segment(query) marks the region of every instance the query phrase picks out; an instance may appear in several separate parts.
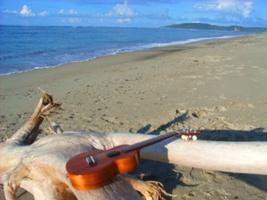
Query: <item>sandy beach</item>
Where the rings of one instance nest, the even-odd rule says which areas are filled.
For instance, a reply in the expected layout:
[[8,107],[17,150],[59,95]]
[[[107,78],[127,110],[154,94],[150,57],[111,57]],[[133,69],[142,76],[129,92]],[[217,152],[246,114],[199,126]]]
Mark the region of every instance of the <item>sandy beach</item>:
[[[204,130],[203,139],[216,140],[236,140],[267,141],[267,33],[247,37],[216,41],[209,41],[181,46],[172,46],[99,58],[90,61],[73,63],[51,69],[34,70],[30,72],[0,77],[0,140],[3,141],[15,132],[30,115],[41,94],[38,87],[52,94],[57,102],[61,102],[63,110],[57,115],[53,116],[54,120],[61,124],[64,130],[86,131],[117,132],[163,133],[167,131],[188,128]],[[140,172],[147,172],[147,179],[158,180],[165,184],[167,191],[177,195],[174,199],[251,199],[267,199],[267,176],[245,175],[216,172],[178,166],[164,165],[160,163],[145,161],[140,166]],[[151,166],[158,166],[157,172],[151,171]],[[21,194],[20,199],[29,199],[31,198]],[[46,130],[46,123],[42,126]]]

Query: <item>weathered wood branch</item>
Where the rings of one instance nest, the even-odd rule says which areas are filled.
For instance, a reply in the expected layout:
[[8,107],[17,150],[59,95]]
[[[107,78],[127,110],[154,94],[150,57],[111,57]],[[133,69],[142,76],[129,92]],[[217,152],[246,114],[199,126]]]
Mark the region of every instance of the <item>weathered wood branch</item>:
[[56,103],[53,102],[53,100],[52,96],[46,93],[44,93],[42,97],[39,101],[33,113],[28,121],[19,129],[13,134],[11,138],[10,138],[5,142],[10,143],[14,143],[24,145],[28,145],[34,142],[37,136],[39,131],[39,127],[43,121],[46,116],[51,112],[60,106],[60,104]]
[[[64,199],[68,200],[77,199],[81,200],[86,199],[100,200],[105,199],[113,200],[122,199],[142,199],[136,190],[143,194],[146,199],[159,199],[163,191],[160,185],[131,178],[122,176],[117,176],[112,183],[101,188],[85,192],[80,192],[74,189],[68,180],[65,165],[72,156],[82,152],[89,151],[95,149],[106,149],[123,144],[133,144],[156,136],[148,135],[124,133],[97,133],[93,132],[89,133],[81,132],[64,132],[61,128],[54,124],[53,129],[57,134],[44,137],[39,140],[35,141],[38,134],[38,130],[44,118],[60,104],[54,103],[50,95],[45,94],[40,100],[32,116],[12,137],[5,142],[0,144],[0,178],[3,182],[5,194],[7,200],[14,200],[17,188],[21,187],[33,194],[34,198],[38,200],[51,199],[59,200]],[[226,142],[204,141],[185,141],[173,138],[149,147],[142,150],[141,155],[144,158],[169,163],[204,169],[243,173],[263,174],[267,174],[267,142]]]
[[[142,158],[158,161],[192,167],[211,170],[240,173],[263,174],[267,175],[267,142],[228,142],[206,141],[186,141],[172,138],[149,147],[142,150],[141,154]],[[110,135],[116,145],[119,144],[133,144],[156,136],[140,134],[131,134],[115,133]]]

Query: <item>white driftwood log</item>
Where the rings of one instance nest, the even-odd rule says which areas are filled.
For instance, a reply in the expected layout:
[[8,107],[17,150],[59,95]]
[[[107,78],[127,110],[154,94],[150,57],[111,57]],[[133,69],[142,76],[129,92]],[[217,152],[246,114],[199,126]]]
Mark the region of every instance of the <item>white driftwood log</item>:
[[[227,142],[205,141],[187,141],[181,140],[169,139],[155,145],[148,147],[141,151],[141,157],[152,160],[198,168],[219,171],[241,173],[258,174],[267,175],[267,142]],[[155,136],[136,134],[132,135],[121,133],[114,133],[109,135],[113,140],[115,144],[132,144]]]
[[[45,137],[35,141],[38,131],[39,125],[42,123],[43,117],[47,116],[58,104],[53,103],[52,97],[46,94],[41,99],[37,107],[30,120],[9,139],[0,145],[0,176],[3,182],[6,200],[11,200],[15,199],[15,191],[20,187],[32,193],[36,200],[57,200],[64,199],[68,200],[75,199],[95,199],[99,200],[106,199],[141,199],[140,195],[135,191],[137,190],[147,199],[159,199],[163,191],[159,183],[146,182],[125,176],[117,176],[112,184],[107,185],[102,188],[85,192],[80,192],[74,189],[68,180],[65,168],[66,161],[76,154],[94,149],[107,149],[122,144],[132,144],[155,136],[138,134],[122,133],[100,133],[62,132],[58,127],[54,126],[55,132],[61,133]],[[176,164],[199,168],[232,172],[263,174],[267,174],[267,142],[219,142],[197,141],[184,141],[176,139],[170,139],[165,141],[144,149],[141,154],[143,158]]]
[[79,153],[92,150],[96,148],[101,149],[107,149],[115,146],[113,142],[108,134],[100,133],[63,132],[59,127],[52,124],[55,133],[57,134],[41,138],[40,140],[35,141],[38,134],[38,129],[44,118],[60,105],[54,103],[52,98],[49,94],[44,94],[31,117],[13,136],[3,143],[0,144],[0,181],[3,183],[5,196],[7,200],[12,200],[16,199],[16,191],[19,187],[24,189],[31,193],[36,200],[69,200],[76,199],[83,200],[88,199],[97,200],[112,199],[110,200],[142,199],[140,195],[137,191],[141,193],[147,200],[152,199],[160,199],[162,194],[166,194],[160,183],[148,181],[146,182],[127,176],[118,176],[114,179],[113,183],[98,189],[85,192],[80,192],[74,189],[68,180],[65,165],[68,160],[73,156]]

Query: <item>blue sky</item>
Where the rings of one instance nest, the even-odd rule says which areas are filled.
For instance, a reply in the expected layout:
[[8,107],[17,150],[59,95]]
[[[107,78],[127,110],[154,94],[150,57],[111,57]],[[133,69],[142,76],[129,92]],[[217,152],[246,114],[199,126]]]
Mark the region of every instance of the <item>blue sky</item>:
[[68,25],[73,26],[119,26],[142,27],[157,27],[174,23],[193,22],[204,22],[222,25],[262,26],[267,27],[267,0],[182,0],[93,0],[0,0],[0,24],[11,25],[57,25],[64,26]]

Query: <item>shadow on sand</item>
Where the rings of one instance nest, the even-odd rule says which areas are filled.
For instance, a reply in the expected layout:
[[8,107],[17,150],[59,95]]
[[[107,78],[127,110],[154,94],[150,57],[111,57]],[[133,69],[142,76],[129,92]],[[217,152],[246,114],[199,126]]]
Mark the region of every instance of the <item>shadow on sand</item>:
[[[171,193],[178,185],[183,186],[187,186],[195,187],[190,185],[186,185],[181,181],[182,173],[175,171],[175,165],[162,163],[153,161],[143,160],[139,168],[135,173],[135,175],[139,173],[144,173],[144,180],[155,180],[159,181],[164,184],[167,192]],[[267,132],[264,132],[264,128],[259,128],[248,131],[238,130],[202,130],[199,140],[222,141],[236,141],[240,142],[245,141],[267,141]],[[267,193],[267,175],[240,174],[234,173],[224,173],[230,176],[243,181]],[[171,126],[178,123],[182,123],[189,118],[188,113],[185,113],[181,115],[166,123],[161,125],[157,128],[150,131],[151,127],[152,127],[150,123],[138,129],[138,133],[148,134],[159,135],[161,131],[167,131],[167,129],[173,127]]]

